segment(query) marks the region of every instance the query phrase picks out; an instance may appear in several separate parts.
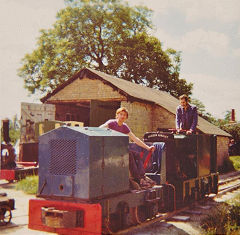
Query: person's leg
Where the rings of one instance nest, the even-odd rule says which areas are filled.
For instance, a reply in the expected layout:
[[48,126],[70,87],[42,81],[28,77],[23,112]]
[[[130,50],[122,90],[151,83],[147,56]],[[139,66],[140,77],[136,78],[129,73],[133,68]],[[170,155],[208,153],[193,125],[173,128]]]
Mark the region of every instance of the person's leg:
[[137,164],[136,165],[135,157],[136,153],[130,151],[129,154],[129,169],[131,177],[139,183],[140,181],[141,176],[140,176]]

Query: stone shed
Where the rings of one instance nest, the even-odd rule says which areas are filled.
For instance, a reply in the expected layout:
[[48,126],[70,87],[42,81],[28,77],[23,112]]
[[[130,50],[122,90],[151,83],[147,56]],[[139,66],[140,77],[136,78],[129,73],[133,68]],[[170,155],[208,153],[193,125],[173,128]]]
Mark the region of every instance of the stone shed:
[[[43,97],[41,101],[46,104],[54,104],[56,108],[55,115],[55,120],[66,121],[79,121],[84,123],[84,126],[99,126],[107,120],[115,117],[115,112],[118,107],[126,107],[129,111],[129,117],[127,122],[133,132],[141,139],[146,131],[155,131],[159,128],[175,128],[175,114],[176,108],[179,103],[178,99],[166,92],[150,88],[108,75],[108,74],[88,68],[84,68],[77,73],[64,83],[59,86],[52,92]],[[228,144],[230,135],[216,126],[210,123],[203,118],[199,117],[197,129],[199,133],[212,134],[217,135],[217,143],[218,165],[222,165],[224,159],[228,157]]]

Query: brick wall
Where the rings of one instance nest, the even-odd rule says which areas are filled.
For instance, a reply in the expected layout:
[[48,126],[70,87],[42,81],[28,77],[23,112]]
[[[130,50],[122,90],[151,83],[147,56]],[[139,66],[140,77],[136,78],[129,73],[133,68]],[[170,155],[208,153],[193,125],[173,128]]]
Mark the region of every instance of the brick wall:
[[223,161],[229,157],[228,150],[228,148],[229,138],[227,137],[218,136],[217,139],[217,166],[221,166],[223,165]]
[[125,107],[128,109],[129,113],[129,117],[127,121],[127,123],[131,129],[134,134],[141,139],[143,138],[144,133],[148,131],[152,131],[152,107],[150,104],[146,104],[138,102],[130,102],[122,101],[121,103],[121,107]]
[[67,101],[80,100],[101,99],[101,100],[118,99],[126,99],[125,97],[121,95],[110,86],[109,86],[105,84],[101,81],[96,79],[96,80],[85,78],[81,79],[77,79],[75,80],[64,88],[48,99],[48,102],[57,101],[63,101],[69,100]]

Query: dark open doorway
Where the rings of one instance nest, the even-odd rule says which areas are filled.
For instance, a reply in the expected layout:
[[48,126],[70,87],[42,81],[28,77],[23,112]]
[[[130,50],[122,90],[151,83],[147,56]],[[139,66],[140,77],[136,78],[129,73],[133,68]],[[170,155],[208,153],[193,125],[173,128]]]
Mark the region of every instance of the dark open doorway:
[[68,103],[56,104],[56,114],[55,116],[56,120],[63,121],[74,121],[83,122],[85,127],[86,126],[91,126],[95,127],[99,126],[105,122],[109,119],[111,119],[115,118],[115,113],[118,108],[119,108],[121,103],[118,101],[106,101],[92,100],[90,101],[85,101],[73,103]]

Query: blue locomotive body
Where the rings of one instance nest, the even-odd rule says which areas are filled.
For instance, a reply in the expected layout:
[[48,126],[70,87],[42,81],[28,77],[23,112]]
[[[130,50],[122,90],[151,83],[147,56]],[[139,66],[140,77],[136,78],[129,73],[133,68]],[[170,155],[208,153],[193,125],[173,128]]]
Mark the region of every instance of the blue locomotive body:
[[38,194],[46,197],[69,197],[77,199],[88,200],[105,197],[109,195],[125,192],[129,190],[129,176],[128,170],[129,166],[128,157],[128,136],[115,131],[91,127],[87,128],[64,126],[49,132],[39,137],[39,189]]

